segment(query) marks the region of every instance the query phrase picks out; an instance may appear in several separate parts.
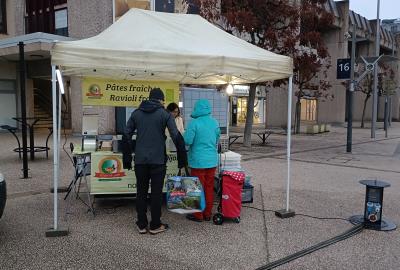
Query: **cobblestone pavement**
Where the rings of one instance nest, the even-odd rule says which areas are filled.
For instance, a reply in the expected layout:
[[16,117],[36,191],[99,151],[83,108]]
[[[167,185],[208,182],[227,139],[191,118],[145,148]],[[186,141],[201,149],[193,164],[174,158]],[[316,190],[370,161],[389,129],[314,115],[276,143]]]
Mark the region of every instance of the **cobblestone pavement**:
[[[346,219],[355,214],[362,214],[366,188],[357,182],[362,179],[382,179],[390,183],[391,187],[385,189],[383,215],[400,225],[400,166],[400,123],[393,123],[387,139],[382,130],[378,130],[376,139],[371,141],[369,129],[353,129],[353,154],[345,153],[346,130],[342,127],[333,127],[331,132],[315,135],[294,135],[292,147],[290,206],[298,215],[289,219],[278,219],[271,210],[277,210],[285,207],[286,173],[286,136],[272,133],[266,145],[259,145],[260,141],[254,137],[252,149],[244,148],[239,141],[232,145],[232,150],[242,154],[242,165],[252,177],[254,188],[254,203],[245,205],[242,211],[240,224],[226,222],[221,226],[215,226],[211,222],[195,223],[186,220],[183,216],[171,213],[163,208],[163,220],[171,225],[171,231],[155,236],[138,234],[134,225],[135,201],[127,198],[95,199],[97,214],[94,218],[81,201],[73,199],[70,206],[70,214],[66,214],[66,204],[61,193],[59,197],[60,227],[69,228],[69,236],[61,238],[45,238],[44,233],[52,224],[52,195],[49,191],[52,185],[52,150],[48,160],[43,154],[37,154],[37,159],[29,164],[30,179],[20,179],[22,164],[13,150],[17,142],[9,133],[0,133],[0,170],[6,177],[8,188],[8,199],[5,211],[0,223],[0,269],[120,269],[124,268],[147,269],[254,269],[339,234],[353,226],[345,220],[324,220],[307,217],[300,214],[322,217],[336,217]],[[281,266],[276,269],[400,269],[400,239],[399,230],[388,232],[365,230],[360,234]],[[61,153],[61,186],[67,186],[72,178],[73,169],[66,152]],[[46,135],[38,132],[36,142],[44,145]],[[79,138],[68,136],[67,141],[79,142]]]

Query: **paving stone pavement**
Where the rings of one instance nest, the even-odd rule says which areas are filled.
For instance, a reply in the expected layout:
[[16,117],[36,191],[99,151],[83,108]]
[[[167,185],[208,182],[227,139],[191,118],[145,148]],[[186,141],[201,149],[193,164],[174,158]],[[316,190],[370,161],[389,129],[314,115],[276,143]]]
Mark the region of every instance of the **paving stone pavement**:
[[[0,170],[6,177],[8,188],[8,200],[4,214],[0,221],[0,269],[209,269],[254,269],[339,234],[351,228],[351,224],[344,220],[321,220],[300,215],[284,220],[277,218],[272,211],[285,207],[286,173],[286,136],[274,134],[270,136],[268,144],[262,147],[255,138],[252,149],[244,148],[239,141],[232,145],[232,149],[242,154],[242,165],[252,177],[254,192],[254,203],[244,205],[255,208],[243,207],[240,224],[225,223],[221,226],[214,226],[211,222],[195,223],[186,220],[183,216],[171,213],[163,208],[163,220],[171,225],[171,231],[155,236],[138,234],[134,225],[135,200],[124,198],[96,199],[97,216],[93,216],[79,200],[72,200],[69,214],[65,213],[66,202],[59,196],[60,227],[69,228],[70,236],[59,238],[44,238],[45,230],[52,225],[52,194],[48,191],[52,185],[52,150],[48,160],[41,154],[37,154],[37,159],[29,163],[31,179],[20,179],[22,164],[12,150],[15,146],[15,139],[9,134],[0,132]],[[378,130],[376,140],[371,140],[369,129],[354,129],[353,140],[353,154],[345,153],[346,131],[344,127],[333,127],[331,132],[312,136],[302,135],[293,136],[291,176],[290,206],[298,213],[320,217],[337,217],[346,219],[355,214],[362,214],[366,188],[357,182],[362,179],[382,179],[392,184],[384,193],[383,215],[400,225],[400,186],[399,182],[400,124],[394,122],[389,132],[389,138],[385,138],[382,130]],[[360,234],[281,266],[275,269],[400,269],[400,231],[384,232],[364,230]],[[73,171],[68,156],[62,151],[61,160],[61,185],[66,186],[72,178]],[[44,144],[46,135],[39,132],[36,142]],[[68,141],[79,142],[79,138],[68,136]],[[263,212],[253,208],[267,210]]]

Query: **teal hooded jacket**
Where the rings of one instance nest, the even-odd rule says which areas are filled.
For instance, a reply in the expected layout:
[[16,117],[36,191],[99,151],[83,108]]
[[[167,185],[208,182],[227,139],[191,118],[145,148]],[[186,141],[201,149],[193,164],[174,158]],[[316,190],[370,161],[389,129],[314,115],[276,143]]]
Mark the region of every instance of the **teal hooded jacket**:
[[209,101],[205,99],[200,99],[195,104],[194,109],[191,115],[192,119],[189,123],[183,137],[184,137],[185,144],[189,146],[188,159],[189,167],[201,169],[204,168],[212,168],[217,166],[218,162],[218,158],[217,147],[220,134],[220,130],[218,122],[211,115],[211,107]]

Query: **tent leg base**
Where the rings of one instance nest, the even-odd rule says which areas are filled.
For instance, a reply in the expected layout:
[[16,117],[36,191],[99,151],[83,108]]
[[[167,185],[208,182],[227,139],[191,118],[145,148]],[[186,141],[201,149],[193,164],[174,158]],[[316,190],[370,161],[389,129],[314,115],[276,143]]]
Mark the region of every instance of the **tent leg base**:
[[283,219],[286,218],[294,217],[295,215],[295,211],[294,211],[290,209],[289,210],[288,212],[286,209],[282,209],[282,210],[275,211],[275,215],[278,217]]
[[[57,189],[57,193],[64,193],[68,192],[68,187],[58,187]],[[50,188],[50,193],[54,193],[54,188]]]
[[55,230],[52,228],[50,228],[50,229],[46,231],[45,236],[48,237],[60,237],[67,236],[69,234],[69,230],[67,229],[60,229],[60,228],[56,230]]

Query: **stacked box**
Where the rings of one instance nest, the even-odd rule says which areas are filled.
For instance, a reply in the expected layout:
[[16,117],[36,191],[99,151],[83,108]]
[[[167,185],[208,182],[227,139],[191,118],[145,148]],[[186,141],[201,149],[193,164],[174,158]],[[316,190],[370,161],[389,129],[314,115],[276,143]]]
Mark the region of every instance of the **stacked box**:
[[227,151],[227,152],[221,154],[220,156],[220,160],[221,170],[224,171],[242,171],[241,164],[241,155],[237,153],[231,151]]
[[245,183],[242,190],[242,203],[253,203],[253,197],[254,187],[249,183],[247,184]]
[[226,135],[224,134],[220,136],[219,143],[221,146],[221,153],[225,153],[225,152],[229,151],[229,137]]

